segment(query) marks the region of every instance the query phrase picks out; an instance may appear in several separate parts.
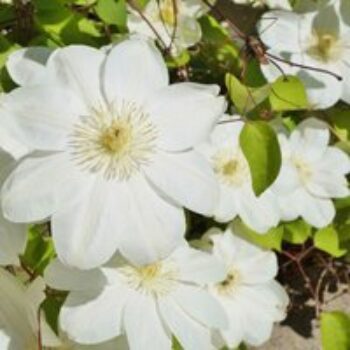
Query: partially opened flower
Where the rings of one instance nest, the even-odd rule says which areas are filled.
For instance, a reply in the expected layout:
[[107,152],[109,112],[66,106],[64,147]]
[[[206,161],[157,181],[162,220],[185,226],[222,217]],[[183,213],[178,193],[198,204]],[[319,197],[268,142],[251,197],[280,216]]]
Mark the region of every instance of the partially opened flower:
[[[297,75],[305,85],[307,93],[311,106],[315,108],[326,108],[332,106],[340,99],[350,103],[350,67],[348,63],[350,59],[350,48],[348,44],[350,32],[349,18],[342,18],[339,13],[339,9],[334,5],[320,7],[319,11],[300,14],[283,11],[272,11],[265,14],[260,23],[260,35],[270,54],[305,67],[292,67],[285,63],[278,61],[273,64],[261,66],[267,79],[273,81],[283,73]],[[276,18],[272,25],[268,18]],[[285,40],[285,33],[288,33],[288,40]],[[350,16],[350,11],[346,13]]]
[[226,345],[231,348],[235,348],[242,342],[255,346],[259,346],[270,338],[274,322],[282,321],[285,317],[289,299],[286,293],[279,283],[274,280],[278,268],[276,255],[272,252],[265,251],[253,245],[234,235],[231,226],[223,233],[219,232],[210,236],[213,243],[213,254],[225,264],[226,270],[226,277],[220,282],[209,286],[209,291],[221,304],[225,310],[229,320],[229,327],[216,334],[215,339],[221,346]]
[[45,285],[42,278],[38,278],[27,287],[20,283],[18,279],[2,268],[0,268],[0,346],[1,350],[38,350],[38,338],[41,333],[41,341],[42,345],[55,347],[61,344],[46,322],[42,314],[39,321],[39,307],[45,297],[44,291]]
[[[5,219],[0,209],[0,266],[11,265],[19,265],[19,255],[23,253],[25,248],[26,242],[26,225],[22,224],[12,223]],[[7,153],[0,149],[0,188],[3,183],[10,170],[12,169],[15,163],[14,159]]]
[[239,215],[245,223],[258,232],[265,232],[272,227],[277,225],[279,221],[279,211],[277,203],[273,194],[270,190],[265,191],[259,198],[254,194],[249,166],[241,149],[239,142],[239,135],[245,123],[231,118],[230,122],[224,122],[215,127],[207,143],[201,145],[200,149],[211,164],[216,176],[220,189],[219,201],[213,211],[214,217],[217,221],[223,222],[227,222]]
[[172,346],[172,336],[176,337],[185,350],[214,349],[211,341],[210,328],[218,329],[226,326],[226,317],[219,303],[202,287],[207,283],[216,283],[224,278],[224,268],[217,258],[184,245],[178,248],[168,257],[148,265],[139,265],[131,264],[119,258],[102,267],[87,271],[66,267],[57,260],[51,263],[46,271],[45,279],[50,286],[56,289],[68,290],[70,292],[61,310],[59,319],[62,328],[74,341],[87,344],[97,343],[108,340],[125,332],[131,350],[155,349],[170,350]]
[[294,182],[294,190],[289,194],[279,194],[278,199],[281,211],[282,220],[293,220],[300,216],[310,224],[318,228],[323,227],[331,223],[335,215],[335,209],[331,198],[340,198],[348,196],[350,194],[347,183],[346,176],[350,171],[350,159],[344,152],[333,146],[328,146],[330,139],[330,133],[327,124],[314,118],[310,118],[305,120],[296,127],[288,139],[285,135],[280,135],[280,141],[283,159],[282,168],[279,176],[273,186],[278,188],[282,182]]
[[[38,83],[17,88],[6,96],[7,107],[16,121],[18,134],[35,152],[23,160],[7,180],[2,192],[3,208],[6,217],[17,222],[33,222],[51,217],[54,242],[59,256],[65,263],[84,268],[90,268],[106,262],[118,249],[135,263],[147,263],[167,255],[183,238],[185,223],[183,206],[201,214],[211,214],[217,198],[217,187],[212,170],[203,157],[192,148],[205,139],[226,105],[223,97],[218,97],[219,86],[184,83],[169,85],[168,71],[160,54],[150,42],[135,38],[120,43],[107,54],[103,51],[84,46],[69,46],[55,51],[48,59],[43,72],[41,67],[32,72]],[[17,71],[21,65],[14,65],[11,75],[25,78],[26,74]]]
[[[177,55],[186,48],[195,44],[200,40],[202,34],[200,25],[196,19],[201,16],[209,10],[204,1],[200,0],[188,0],[184,1],[180,0],[150,0],[142,11],[143,17],[133,7],[129,7],[131,12],[128,17],[128,24],[129,30],[133,33],[143,34],[154,39],[158,39],[165,48],[170,48],[173,54]],[[214,2],[211,0],[207,2]]]

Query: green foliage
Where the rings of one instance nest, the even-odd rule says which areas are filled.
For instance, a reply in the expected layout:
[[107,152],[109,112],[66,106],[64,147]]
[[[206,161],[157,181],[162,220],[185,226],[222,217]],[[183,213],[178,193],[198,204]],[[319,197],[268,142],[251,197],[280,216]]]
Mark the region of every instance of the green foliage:
[[252,178],[253,189],[256,195],[262,194],[275,180],[279,173],[281,165],[281,152],[276,134],[271,126],[265,122],[259,121],[255,121],[246,123],[240,135],[240,144],[243,152],[248,162]]
[[281,77],[276,80],[271,86],[271,92],[269,97],[271,108],[275,111],[289,111],[307,109],[308,107],[308,103],[306,94],[305,89],[303,85],[297,77],[287,76],[289,77]]
[[236,234],[250,242],[259,246],[266,249],[273,249],[277,251],[281,251],[282,247],[282,242],[284,230],[283,225],[276,228],[273,228],[264,234],[258,233],[253,230],[246,225],[240,220],[235,220],[232,225],[233,225],[233,229]]
[[332,224],[317,231],[314,237],[314,243],[317,248],[326,252],[335,257],[340,257],[346,254],[347,250],[340,248],[340,242],[339,235],[337,231]]
[[302,244],[311,236],[312,232],[311,226],[307,224],[307,223],[300,219],[294,221],[283,224],[284,230],[284,237],[283,235],[284,240],[290,243],[295,244]]
[[261,87],[256,88],[250,87],[243,85],[241,81],[233,75],[228,73],[226,74],[225,83],[231,100],[239,113],[245,115],[254,109],[268,97],[270,93],[270,85],[265,85]]
[[321,316],[321,328],[322,346],[323,350],[350,350],[350,316],[344,313],[340,312],[324,312]]
[[109,25],[115,25],[121,28],[125,28],[127,19],[126,4],[126,0],[98,0],[95,9],[97,14],[101,20],[105,23]]
[[44,270],[48,264],[53,258],[55,256],[55,252],[52,240],[47,234],[47,225],[34,225],[29,229],[28,234],[28,239],[26,249],[22,258],[23,263],[28,267],[36,274],[42,274]]

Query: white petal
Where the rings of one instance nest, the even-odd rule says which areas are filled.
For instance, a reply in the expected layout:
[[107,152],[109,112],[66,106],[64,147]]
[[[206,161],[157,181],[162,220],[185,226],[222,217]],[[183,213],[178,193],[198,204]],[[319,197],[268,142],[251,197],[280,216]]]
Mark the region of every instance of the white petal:
[[166,257],[178,246],[184,244],[185,223],[185,219],[183,210],[160,197],[150,186],[145,179],[141,178],[135,178],[124,188],[123,192],[118,192],[118,205],[114,215],[117,224],[115,228],[118,233],[119,238],[118,245],[121,253],[134,263],[139,264],[147,264]]
[[305,220],[307,222],[315,227],[320,228],[324,227],[331,223],[334,218],[335,214],[335,209],[333,204],[331,200],[318,198],[311,195],[305,191],[298,191],[296,198],[299,206],[300,214]]
[[218,199],[218,185],[215,179],[214,173],[209,164],[202,155],[194,151],[189,152],[177,153],[158,153],[152,164],[146,169],[146,173],[152,184],[167,196],[171,198],[177,203],[195,212],[207,215],[211,215]]
[[277,196],[277,200],[282,221],[291,221],[296,219],[300,214],[300,209],[298,205],[297,198],[297,191],[293,191],[295,192],[291,192],[291,194],[287,195],[282,194],[282,195]]
[[140,38],[133,38],[116,45],[110,52],[105,63],[103,74],[103,79],[104,89],[108,102],[112,103],[124,100],[131,102],[135,102],[139,105],[143,105],[147,98],[156,91],[161,88],[168,85],[168,72],[163,59],[160,53],[152,43]]
[[9,129],[13,136],[32,149],[47,150],[59,150],[65,147],[67,141],[67,137],[70,131],[70,127],[79,115],[84,114],[85,110],[84,106],[75,97],[70,91],[55,87],[45,86],[30,86],[16,89],[6,96],[3,101],[4,114],[9,114],[4,121],[7,123],[3,126]]
[[196,322],[188,315],[169,297],[167,298],[163,298],[159,300],[159,306],[160,312],[163,317],[164,321],[174,335],[185,350],[215,350],[212,344],[209,330],[202,326],[200,323]]
[[19,224],[15,224],[8,221],[0,214],[0,265],[19,265],[19,255],[23,253],[25,248],[27,238],[26,233],[26,226]]
[[61,290],[72,291],[82,291],[91,289],[98,290],[102,288],[106,284],[107,280],[101,270],[96,269],[85,271],[63,265],[58,259],[56,259],[50,263],[50,264],[45,270],[45,282],[51,287],[55,289]]
[[335,147],[327,147],[327,148],[322,158],[315,166],[317,167],[317,171],[330,171],[335,173],[347,175],[350,171],[350,157],[343,151]]
[[102,101],[100,75],[101,75],[102,64],[106,57],[104,52],[91,47],[80,45],[70,45],[70,46],[56,50],[50,57],[47,64],[47,73],[50,77],[51,81],[56,85],[58,84],[61,88],[69,89],[88,106],[98,108]]
[[98,293],[87,291],[83,293],[77,292],[70,293],[62,307],[59,320],[63,331],[67,333],[71,339],[77,342],[85,344],[92,344],[102,342],[113,338],[117,336],[121,333],[121,326],[124,306],[128,297],[127,291],[123,289],[121,285],[106,287],[102,292]]
[[330,168],[329,171],[318,172],[306,183],[306,187],[309,192],[313,195],[323,198],[340,198],[347,197],[350,193],[348,187],[348,183],[345,176],[333,172]]
[[308,118],[299,124],[293,131],[290,137],[290,146],[293,153],[301,156],[302,158],[312,162],[319,160],[324,154],[327,148],[330,139],[330,135],[329,128],[327,124],[317,119],[313,118]]
[[85,178],[75,171],[66,155],[62,153],[59,153],[48,156],[25,158],[7,179],[2,188],[2,204],[5,217],[15,222],[32,222],[45,219],[49,216],[63,204],[67,203],[66,201],[78,198],[84,186]]
[[124,320],[125,331],[127,335],[129,345],[131,349],[135,350],[154,349],[171,350],[172,346],[171,338],[165,329],[156,306],[155,300],[151,297],[140,294],[136,295],[136,292],[126,305]]
[[238,198],[236,191],[232,187],[224,185],[220,185],[220,193],[219,200],[214,212],[214,216],[216,221],[221,222],[227,222],[235,218],[238,214],[237,204],[236,202]]
[[78,200],[72,202],[53,214],[52,222],[53,237],[58,255],[62,262],[68,265],[83,269],[89,269],[101,265],[110,259],[116,251],[118,243],[118,232],[115,227],[118,222],[118,195],[117,186],[113,186],[110,182],[97,178],[86,190],[83,196]]
[[26,86],[31,86],[39,84],[44,82],[47,77],[45,66],[48,59],[52,52],[52,50],[48,48],[44,47],[31,47],[22,49],[16,51],[10,55],[6,64],[6,67],[13,81],[19,85]]
[[235,265],[241,276],[243,283],[248,284],[255,284],[264,283],[272,279],[276,276],[278,268],[276,255],[272,252],[262,252],[257,255],[251,257],[250,259],[240,260],[237,259]]
[[228,325],[228,321],[224,311],[219,303],[206,291],[197,287],[190,286],[183,284],[176,289],[171,295],[171,296],[182,309],[195,320],[205,325],[210,328],[224,328]]
[[207,253],[193,249],[185,245],[185,246],[177,248],[171,257],[176,263],[180,271],[180,279],[186,282],[204,284],[221,281],[225,276],[225,271],[224,267],[217,258]]
[[150,115],[159,130],[159,137],[160,147],[167,150],[174,151],[187,149],[205,140],[208,136],[216,122],[223,113],[226,107],[225,101],[223,97],[218,97],[219,87],[215,85],[207,85],[191,83],[178,83],[169,86],[158,91],[149,102],[148,109]]

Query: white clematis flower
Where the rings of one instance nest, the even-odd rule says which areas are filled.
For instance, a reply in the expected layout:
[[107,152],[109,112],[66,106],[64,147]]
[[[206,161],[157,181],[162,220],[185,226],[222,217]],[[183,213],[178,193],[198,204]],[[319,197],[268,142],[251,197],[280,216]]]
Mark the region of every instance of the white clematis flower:
[[230,118],[230,122],[224,122],[216,126],[213,131],[208,142],[199,148],[211,164],[219,183],[220,193],[219,200],[213,212],[215,220],[222,222],[227,222],[238,216],[248,225],[255,230],[262,233],[277,225],[279,221],[279,209],[273,193],[269,190],[265,191],[262,195],[258,197],[254,194],[249,166],[239,145],[239,136],[244,124],[243,122]]
[[87,271],[67,267],[57,260],[51,263],[45,272],[45,277],[47,284],[56,289],[66,290],[70,292],[61,310],[60,317],[60,326],[76,342],[90,344],[105,341],[125,332],[131,350],[155,349],[170,350],[172,346],[172,335],[177,338],[185,350],[213,349],[209,327],[217,328],[226,326],[226,317],[220,306],[203,287],[205,283],[216,283],[224,278],[224,268],[217,258],[184,245],[178,248],[168,257],[148,265],[137,265],[126,262],[119,258],[102,267]]
[[286,316],[286,309],[289,302],[288,296],[280,284],[274,280],[278,271],[277,258],[273,252],[263,250],[234,235],[230,226],[224,234],[220,233],[210,236],[213,243],[213,254],[225,264],[226,270],[226,276],[223,281],[209,286],[209,291],[221,304],[225,310],[229,321],[229,327],[215,336],[216,340],[221,346],[226,345],[231,348],[235,348],[242,342],[255,346],[259,346],[270,338],[274,322],[282,321]]
[[[223,97],[218,97],[219,86],[190,83],[170,84],[167,70],[161,55],[151,43],[134,37],[119,44],[108,53],[84,46],[71,46],[56,50],[47,61],[43,78],[41,68],[32,72],[39,83],[35,85],[24,85],[7,95],[7,106],[17,123],[17,134],[36,152],[24,159],[6,181],[2,193],[3,210],[6,217],[16,222],[33,222],[51,217],[53,237],[58,255],[64,263],[87,269],[105,263],[118,249],[133,262],[144,264],[165,256],[184,239],[185,223],[183,206],[202,214],[210,214],[216,202],[218,191],[213,172],[205,159],[192,148],[205,139],[226,105]],[[25,80],[27,75],[14,69],[13,74]]]
[[[5,219],[1,211],[0,212],[0,266],[11,265],[19,265],[19,260],[18,256],[23,253],[25,248],[26,242],[26,225],[13,223]],[[0,149],[0,186],[2,185],[5,179],[9,172],[13,167],[15,163],[14,159],[7,153]]]
[[254,7],[261,7],[266,6],[270,8],[277,9],[292,10],[289,0],[233,0],[234,2],[238,4],[251,5]]
[[53,347],[60,346],[60,342],[48,326],[42,313],[40,319],[40,327],[38,313],[39,307],[45,297],[44,291],[45,285],[42,279],[38,278],[27,287],[22,284],[12,275],[0,267],[0,350],[38,350],[38,336],[41,332],[41,342],[44,346]]
[[[349,21],[350,17],[350,11],[348,11],[349,16],[347,20],[340,16],[336,6],[324,6],[317,11],[302,14],[280,11],[272,11],[265,14],[260,23],[260,37],[268,49],[269,53],[305,67],[290,67],[288,64],[276,61],[279,69],[273,64],[261,65],[264,74],[269,81],[273,81],[281,74],[281,70],[286,74],[297,75],[305,85],[309,101],[312,107],[320,109],[327,108],[333,105],[340,99],[350,104],[350,48],[348,44],[350,33]],[[265,18],[277,18],[272,26]],[[285,40],[285,33],[288,33],[288,40]]]
[[[209,10],[209,9],[202,0],[150,0],[142,11],[143,15],[147,20],[141,17],[139,13],[130,6],[130,13],[128,16],[128,27],[131,32],[145,35],[153,39],[158,39],[165,48],[171,48],[172,53],[176,55],[180,54],[186,48],[194,45],[201,40],[202,31],[197,19],[201,16]],[[214,2],[210,0],[209,2]]]
[[[333,146],[328,146],[330,139],[330,133],[327,124],[316,119],[310,118],[305,120],[297,126],[288,139],[285,135],[280,134],[280,143],[283,157],[282,168],[279,176],[273,186],[276,194],[282,194],[277,197],[280,205],[282,219],[287,221],[296,219],[299,215],[307,222],[312,225],[319,228],[326,226],[331,223],[335,215],[335,209],[331,198],[341,198],[350,195],[345,175],[350,172],[350,159],[344,152]],[[285,182],[290,183],[294,182],[294,191],[286,195],[279,192],[279,188],[283,188]]]

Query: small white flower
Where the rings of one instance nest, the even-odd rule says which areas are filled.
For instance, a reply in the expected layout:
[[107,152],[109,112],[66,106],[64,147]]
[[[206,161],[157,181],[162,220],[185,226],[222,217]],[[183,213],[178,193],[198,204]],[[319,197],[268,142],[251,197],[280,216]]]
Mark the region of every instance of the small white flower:
[[[284,135],[280,134],[280,141],[283,158],[282,168],[280,174],[272,188],[276,191],[281,209],[282,220],[293,220],[300,216],[311,225],[319,228],[328,225],[333,219],[335,215],[335,210],[331,198],[341,198],[349,195],[349,191],[345,175],[350,172],[350,159],[344,152],[337,148],[332,146],[328,146],[330,139],[330,133],[327,124],[311,117],[299,124],[293,131],[289,138]],[[289,186],[294,186],[294,190],[289,194],[282,193],[279,189],[284,187],[287,182]]]
[[203,287],[208,283],[215,283],[223,279],[224,275],[223,265],[214,257],[209,254],[197,251],[185,245],[178,248],[168,257],[148,265],[138,265],[127,263],[119,258],[100,268],[84,271],[66,267],[57,260],[51,263],[45,272],[45,279],[50,286],[57,289],[67,290],[70,292],[61,310],[59,319],[62,328],[75,342],[92,344],[108,340],[125,332],[131,350],[157,349],[168,350],[172,349],[172,335],[177,338],[185,350],[212,349],[210,328],[226,327],[225,315],[219,304]]
[[[23,253],[25,248],[26,242],[26,232],[27,230],[26,225],[13,223],[5,219],[0,209],[0,266],[11,265],[19,265],[19,260],[18,256]],[[9,172],[13,167],[15,163],[14,159],[7,153],[0,149],[0,188],[3,183]]]
[[215,219],[220,222],[227,222],[233,219],[239,215],[245,223],[258,232],[265,232],[272,227],[277,225],[279,221],[279,212],[277,203],[273,194],[268,190],[258,197],[254,194],[249,166],[239,145],[239,135],[245,123],[231,118],[231,122],[219,124],[215,127],[208,142],[200,147],[201,150],[211,164],[219,183],[220,193],[219,200],[213,214]]
[[145,21],[136,11],[130,8],[131,12],[128,17],[128,24],[129,30],[133,33],[143,34],[151,38],[156,39],[161,38],[161,44],[172,49],[172,53],[176,55],[188,47],[197,43],[201,38],[201,28],[196,19],[208,11],[208,8],[202,0],[188,0],[184,1],[178,0],[150,0],[143,10],[143,14],[149,22]]
[[221,331],[215,341],[232,348],[236,348],[242,341],[250,345],[259,346],[270,338],[274,322],[283,320],[286,315],[286,309],[289,302],[289,298],[281,285],[274,280],[278,268],[276,256],[273,252],[265,251],[253,245],[234,235],[230,226],[224,234],[220,233],[210,236],[213,243],[213,254],[225,264],[226,270],[226,275],[224,280],[218,283],[210,285],[209,291],[221,304],[225,310],[229,320],[229,327]]
[[[117,248],[131,260],[138,263],[147,263],[165,256],[184,239],[185,223],[183,206],[203,214],[211,214],[218,194],[214,174],[204,158],[192,148],[204,140],[226,106],[224,98],[218,96],[219,86],[190,83],[169,84],[168,71],[159,51],[149,42],[135,38],[120,43],[108,52],[84,46],[71,46],[54,51],[44,65],[29,64],[25,52],[10,60],[10,73],[25,84],[6,96],[7,108],[15,119],[18,136],[32,149],[37,151],[24,159],[6,181],[2,193],[4,216],[16,222],[33,222],[51,217],[54,241],[59,257],[66,263],[82,268],[91,268],[107,261],[115,252]],[[33,86],[27,81],[31,74],[37,83]],[[26,57],[24,66],[20,65],[21,57]]]
[[46,346],[50,346],[55,347],[60,345],[59,341],[47,324],[42,313],[40,319],[40,326],[38,314],[39,307],[45,297],[44,291],[45,285],[42,279],[38,278],[27,287],[23,285],[13,276],[5,270],[0,267],[0,346],[1,350],[38,350],[38,336],[40,327],[42,344]]
[[[320,10],[302,14],[283,11],[272,11],[265,14],[260,24],[260,37],[268,49],[268,53],[282,58],[293,63],[304,65],[306,68],[292,67],[285,63],[275,61],[280,70],[274,64],[260,65],[266,77],[271,82],[281,75],[281,69],[286,74],[297,75],[305,85],[310,104],[316,108],[327,108],[333,105],[340,99],[350,104],[350,67],[348,63],[350,59],[350,48],[348,44],[350,33],[349,18],[342,18],[336,6],[323,6]],[[265,18],[277,18],[273,25]],[[344,16],[349,15],[350,11],[346,11]],[[285,34],[288,33],[288,40],[286,40]]]

